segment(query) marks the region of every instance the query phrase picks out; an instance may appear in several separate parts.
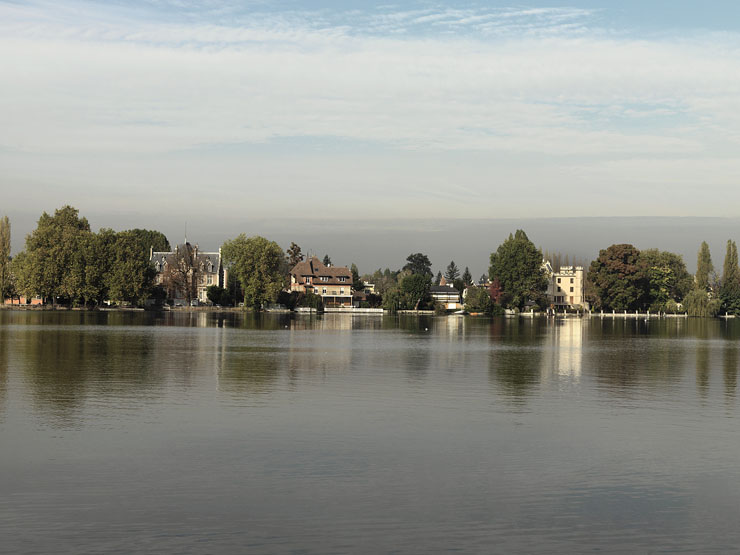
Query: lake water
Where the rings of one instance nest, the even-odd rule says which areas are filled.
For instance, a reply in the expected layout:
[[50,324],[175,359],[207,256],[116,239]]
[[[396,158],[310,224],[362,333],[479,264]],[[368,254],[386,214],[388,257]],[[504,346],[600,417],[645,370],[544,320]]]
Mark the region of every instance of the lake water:
[[740,549],[740,415],[737,399],[740,322],[712,320],[495,319],[326,315],[322,318],[201,313],[65,313],[0,311],[0,552],[155,553],[421,553],[445,551],[513,553],[731,552]]

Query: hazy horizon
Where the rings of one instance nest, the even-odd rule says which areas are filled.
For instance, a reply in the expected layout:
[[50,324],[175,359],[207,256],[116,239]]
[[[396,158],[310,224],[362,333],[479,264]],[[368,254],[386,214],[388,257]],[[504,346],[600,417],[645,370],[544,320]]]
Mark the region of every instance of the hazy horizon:
[[[490,253],[516,229],[524,229],[532,241],[541,249],[589,260],[596,258],[600,249],[616,243],[630,243],[641,249],[656,248],[681,254],[690,272],[695,272],[697,252],[702,241],[708,241],[716,270],[721,271],[727,239],[740,240],[740,218],[704,217],[605,217],[446,219],[434,218],[330,220],[290,218],[246,219],[203,218],[195,221],[179,222],[168,216],[156,221],[144,216],[81,213],[89,220],[93,232],[105,227],[121,230],[139,227],[163,232],[172,245],[183,242],[187,226],[187,239],[204,250],[217,250],[223,242],[241,233],[264,236],[277,242],[285,250],[293,241],[300,245],[304,253],[322,257],[327,253],[336,265],[357,264],[361,273],[371,273],[379,268],[395,270],[402,267],[408,254],[421,251],[430,257],[435,272],[444,269],[452,259],[462,270],[468,265],[475,280],[487,272]],[[11,213],[13,253],[23,249],[26,234],[34,229],[40,213],[34,216]]]

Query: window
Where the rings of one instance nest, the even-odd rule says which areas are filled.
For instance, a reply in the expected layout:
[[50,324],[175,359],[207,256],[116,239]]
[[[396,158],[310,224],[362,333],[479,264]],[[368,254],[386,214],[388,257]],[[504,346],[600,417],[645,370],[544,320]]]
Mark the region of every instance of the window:
[[340,288],[340,295],[344,295],[344,288]]
[[574,283],[574,278],[570,278],[570,282],[571,284]]
[[346,277],[342,276],[340,276],[339,279],[340,282],[344,283],[346,281]]
[[311,284],[311,278],[310,276],[306,276],[306,284]]
[[213,283],[213,276],[209,275],[207,278],[207,283],[208,285],[212,285]]
[[323,295],[324,294],[327,294],[327,288],[324,287],[322,290]]
[[329,279],[328,276],[321,276],[321,281],[326,282],[328,282]]
[[574,292],[574,287],[571,286],[570,288],[570,292]]
[[558,293],[559,292],[561,291],[561,287],[559,285],[557,288]]
[[561,283],[561,279],[559,276],[557,279],[557,283]]

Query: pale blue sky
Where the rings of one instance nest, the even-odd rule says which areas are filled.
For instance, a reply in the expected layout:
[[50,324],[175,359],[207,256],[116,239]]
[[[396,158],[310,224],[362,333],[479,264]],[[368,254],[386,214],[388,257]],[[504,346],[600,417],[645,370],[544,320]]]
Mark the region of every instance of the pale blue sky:
[[740,216],[740,3],[734,2],[340,2],[171,0],[103,1],[0,1],[0,184],[3,212],[13,219],[16,249],[40,212],[70,203],[97,225],[156,228],[177,236],[185,226],[214,238],[240,228],[254,232],[259,219],[290,218],[322,220],[591,216]]

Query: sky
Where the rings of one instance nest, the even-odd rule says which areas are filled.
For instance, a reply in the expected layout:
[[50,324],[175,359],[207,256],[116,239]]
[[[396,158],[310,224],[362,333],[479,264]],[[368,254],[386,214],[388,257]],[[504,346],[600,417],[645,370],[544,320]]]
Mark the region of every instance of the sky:
[[[672,1],[570,2],[433,2],[140,0],[0,1],[0,213],[11,217],[16,252],[41,213],[71,203],[97,227],[160,229],[176,242],[185,234],[211,248],[241,232],[309,242],[319,251],[349,252],[391,229],[457,229],[460,220],[641,217],[650,218],[713,217],[727,223],[740,216],[740,3]],[[425,252],[424,236],[400,232],[391,247]],[[582,251],[588,242],[576,236],[571,244],[546,246],[566,252]],[[360,266],[375,267],[376,258],[354,255]],[[453,237],[451,259],[466,237]],[[497,235],[489,239],[489,252],[504,238]],[[623,240],[616,232],[606,245]],[[557,241],[544,232],[541,243]]]

